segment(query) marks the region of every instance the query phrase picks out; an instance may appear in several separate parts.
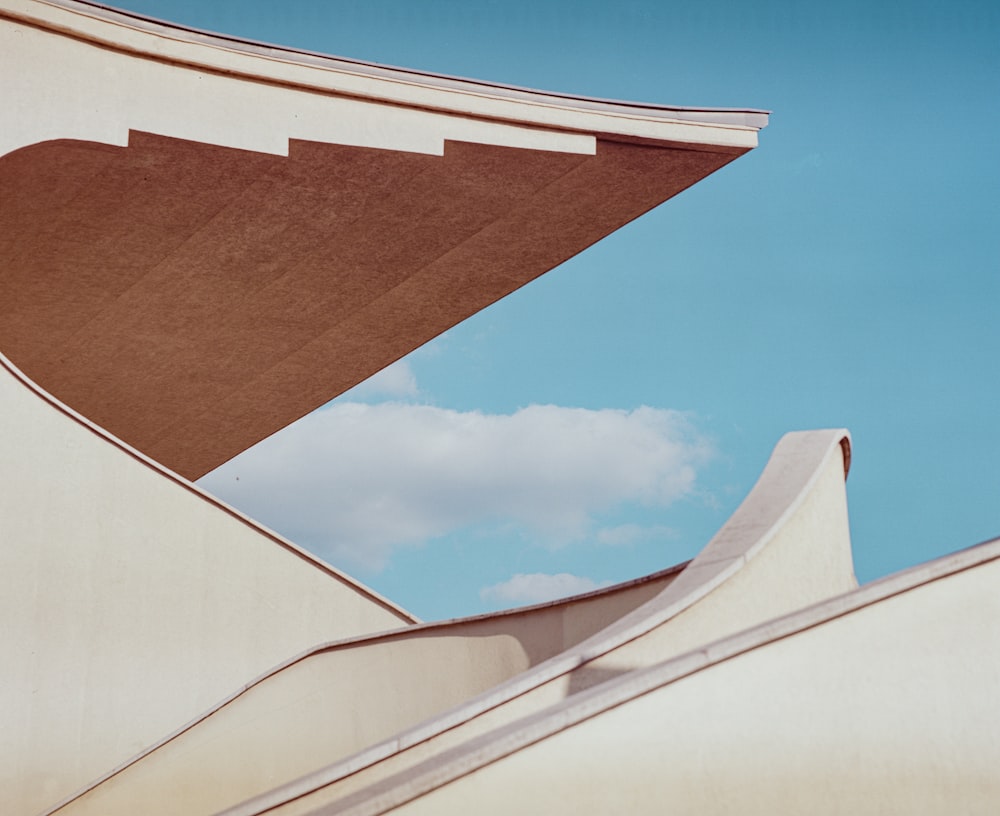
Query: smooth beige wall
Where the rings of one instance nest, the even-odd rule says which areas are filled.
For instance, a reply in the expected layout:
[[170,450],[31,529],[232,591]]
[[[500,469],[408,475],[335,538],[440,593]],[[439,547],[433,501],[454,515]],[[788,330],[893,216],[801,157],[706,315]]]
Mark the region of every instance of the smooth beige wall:
[[317,642],[402,626],[414,620],[407,613],[202,494],[196,487],[151,465],[29,387],[4,364],[0,366],[0,636],[0,708],[5,714],[0,736],[0,812],[16,815],[39,812],[181,725],[249,679]]
[[[786,516],[763,547],[757,550],[718,588],[665,624],[580,667],[571,677],[571,687],[577,692],[627,671],[650,665],[715,640],[724,635],[758,624],[857,587],[851,551],[845,483],[845,465],[841,450],[833,446],[794,511]],[[742,556],[742,547],[734,540],[734,548],[720,547],[697,558],[668,593],[677,596],[698,586],[698,575],[711,575],[724,559]]]
[[643,672],[633,673],[551,711],[463,746],[462,754],[436,759],[406,775],[362,791],[357,799],[307,811],[314,816],[368,816],[389,811],[410,816],[476,813],[683,814],[995,814],[1000,800],[1000,592],[1000,543],[980,547],[981,563],[951,571],[968,553],[957,554],[808,610]]
[[649,578],[561,602],[445,623],[418,625],[398,632],[335,645],[281,668],[161,746],[57,811],[62,816],[132,814],[136,802],[143,802],[143,814],[211,814],[362,749],[493,686],[584,639],[659,593],[683,569],[678,567]]

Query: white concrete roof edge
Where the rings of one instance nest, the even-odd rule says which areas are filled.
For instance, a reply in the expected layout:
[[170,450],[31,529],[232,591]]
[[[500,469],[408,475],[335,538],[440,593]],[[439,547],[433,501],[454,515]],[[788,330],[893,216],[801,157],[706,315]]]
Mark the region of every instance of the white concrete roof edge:
[[542,91],[521,86],[406,68],[252,40],[184,25],[118,8],[113,5],[85,0],[42,0],[52,5],[71,7],[82,4],[93,7],[107,14],[134,20],[139,27],[160,26],[186,32],[198,39],[212,42],[224,41],[237,50],[274,55],[283,53],[317,60],[328,65],[336,65],[347,70],[387,77],[400,77],[409,80],[422,78],[437,86],[478,89],[486,89],[499,95],[532,98],[546,97],[586,107],[612,107],[616,109],[632,108],[638,113],[646,112],[669,114],[676,118],[701,122],[744,126],[758,129],[766,127],[769,112],[763,109],[661,105],[653,103],[617,100],[551,91]]
[[[808,495],[831,455],[841,456],[847,472],[850,448],[850,434],[846,429],[788,432],[778,442],[756,483],[739,507],[679,576],[658,595],[581,643],[435,717],[418,724],[352,755],[223,811],[221,816],[258,816],[282,803],[318,790],[350,774],[418,744],[445,730],[462,724],[551,680],[567,673],[654,629],[705,597],[763,550]],[[690,570],[705,563],[719,566],[716,572],[707,580],[684,589],[683,578]],[[790,449],[800,465],[811,463],[807,479],[792,484],[784,467]],[[716,553],[734,531],[746,541],[741,555],[719,559]],[[743,523],[746,516],[774,510],[778,511],[762,529]],[[776,484],[792,494],[775,501]]]
[[36,383],[0,352],[0,368],[6,369],[18,381],[37,396],[84,428],[134,459],[229,515],[318,569],[343,583],[353,587],[361,594],[413,624],[420,624],[421,620],[397,604],[311,553],[254,520],[173,471],[152,459],[94,423],[58,399]]
[[375,816],[425,795],[435,789],[590,718],[715,665],[941,579],[1000,558],[1000,538],[996,538],[888,576],[857,589],[732,635],[647,668],[635,670],[572,696],[544,710],[463,743],[348,796],[308,812],[309,816]]
[[[846,429],[790,432],[782,436],[754,486],[740,505],[679,577],[655,597],[604,630],[580,644],[579,651],[585,654],[584,662],[599,656],[614,647],[634,639],[669,619],[707,595],[762,551],[799,507],[811,491],[830,455],[844,456],[846,480],[846,464],[849,460],[850,434]],[[787,446],[805,447],[811,454],[809,474],[804,482],[780,485],[776,468],[783,465]],[[716,566],[716,573],[707,580],[697,581],[693,587],[686,587],[685,579],[701,566]],[[776,509],[780,511],[763,525],[748,524],[745,519],[761,512],[767,513]],[[733,537],[739,542],[739,553],[730,555],[725,553],[724,548]],[[782,487],[794,493],[781,501],[775,501],[774,491]]]
[[402,638],[418,633],[423,634],[436,629],[446,629],[484,620],[532,613],[560,606],[569,606],[579,602],[625,590],[666,576],[672,572],[680,572],[691,562],[682,562],[674,566],[616,584],[567,597],[525,606],[441,621],[419,622],[394,629],[324,642],[297,653],[250,680],[197,716],[134,755],[47,808],[38,816],[50,816],[192,729],[252,689],[286,669],[316,655],[331,651],[367,645],[388,640]]
[[83,0],[0,0],[0,16],[157,60],[268,82],[387,102],[394,104],[541,127],[713,147],[747,149],[757,146],[757,132],[767,124],[768,112],[758,110],[686,108],[596,99],[525,89],[366,63],[267,45],[185,28]]

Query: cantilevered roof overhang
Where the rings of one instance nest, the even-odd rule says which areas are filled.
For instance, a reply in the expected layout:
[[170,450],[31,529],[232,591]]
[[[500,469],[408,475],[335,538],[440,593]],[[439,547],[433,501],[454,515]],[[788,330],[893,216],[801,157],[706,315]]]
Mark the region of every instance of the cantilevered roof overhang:
[[382,67],[241,41],[172,26],[76,0],[0,0],[0,70],[7,110],[0,140],[0,350],[49,392],[136,448],[188,478],[195,479],[753,148],[768,115],[759,111],[685,109],[577,98]]

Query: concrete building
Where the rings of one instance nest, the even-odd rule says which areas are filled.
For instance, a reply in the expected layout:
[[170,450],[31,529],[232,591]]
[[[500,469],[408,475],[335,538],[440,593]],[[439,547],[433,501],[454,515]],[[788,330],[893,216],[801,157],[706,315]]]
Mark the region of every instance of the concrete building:
[[768,116],[758,111],[691,110],[581,99],[379,67],[176,28],[77,0],[0,0],[0,66],[5,108],[0,144],[0,638],[3,649],[0,805],[9,814],[332,814],[510,812],[891,812],[992,812],[1000,796],[998,543],[991,542],[858,589],[852,569],[844,484],[851,458],[846,430],[799,432],[783,437],[745,503],[694,560],[606,590],[518,610],[429,625],[212,497],[190,482],[753,148]]

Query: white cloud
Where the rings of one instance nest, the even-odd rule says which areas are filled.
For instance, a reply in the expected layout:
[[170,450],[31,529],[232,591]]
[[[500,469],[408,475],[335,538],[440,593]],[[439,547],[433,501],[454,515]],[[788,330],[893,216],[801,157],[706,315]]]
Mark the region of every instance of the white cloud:
[[346,393],[347,399],[371,399],[376,397],[398,399],[416,397],[419,393],[415,376],[409,364],[405,359],[401,359],[381,370],[362,382]]
[[395,403],[369,404],[341,402],[315,413],[275,435],[203,478],[202,486],[271,527],[335,563],[376,569],[384,565],[395,547],[413,545],[469,527],[490,524],[511,526],[553,547],[592,536],[595,516],[628,502],[662,507],[693,491],[698,467],[711,456],[711,447],[680,412],[642,407],[635,410],[591,410],[545,405],[529,406],[510,415],[461,412],[424,405]]
[[596,582],[589,578],[566,573],[553,574],[537,573],[526,574],[518,573],[507,581],[480,589],[480,599],[486,603],[522,605],[553,600],[592,591],[610,585],[610,581]]

